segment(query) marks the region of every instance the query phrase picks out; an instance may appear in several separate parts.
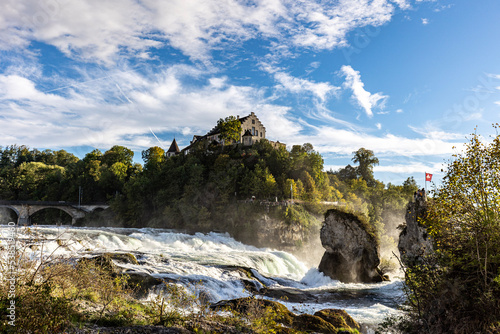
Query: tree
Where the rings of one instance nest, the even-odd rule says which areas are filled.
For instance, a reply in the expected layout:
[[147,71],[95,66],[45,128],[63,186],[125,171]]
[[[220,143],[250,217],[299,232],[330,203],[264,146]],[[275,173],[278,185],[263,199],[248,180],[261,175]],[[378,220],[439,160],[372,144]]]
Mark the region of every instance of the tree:
[[314,150],[314,148],[312,144],[310,143],[304,143],[302,146],[303,150],[307,153],[312,153]]
[[347,166],[333,173],[334,174],[338,177],[339,180],[344,182],[352,180],[357,178],[357,170],[349,164]]
[[408,268],[407,273],[407,284],[411,293],[410,297],[411,307],[410,320],[415,332],[442,333],[470,333],[474,332],[489,333],[498,332],[500,315],[500,235],[500,135],[489,144],[483,143],[479,135],[473,134],[462,153],[453,155],[453,159],[449,164],[441,187],[435,191],[433,198],[429,200],[427,216],[424,221],[434,241],[435,254],[420,265]]
[[17,199],[24,200],[57,200],[60,191],[59,187],[62,179],[64,176],[64,168],[59,166],[49,165],[39,162],[25,162],[20,165],[17,170],[16,177],[14,181],[15,188],[18,195]]
[[68,152],[64,150],[60,150],[58,151],[54,151],[53,154],[55,157],[55,164],[59,166],[65,167],[71,164],[73,164],[77,163],[79,159],[71,153]]
[[359,166],[357,168],[357,174],[365,180],[370,184],[374,181],[373,170],[373,166],[379,164],[379,160],[374,155],[373,151],[364,148],[360,148],[355,152],[353,152],[354,156],[351,160],[355,163],[359,163]]
[[142,152],[142,158],[144,162],[144,164],[145,170],[152,171],[158,171],[162,162],[164,161],[165,157],[165,151],[161,148],[157,146],[154,146]]
[[413,176],[412,177],[408,177],[407,180],[404,181],[403,186],[403,191],[405,195],[409,196],[413,194],[414,192],[418,190],[418,186]]
[[241,134],[242,129],[240,120],[233,116],[229,116],[224,119],[221,118],[217,123],[217,128],[220,132],[219,135],[219,139],[225,143],[237,142],[240,140]]
[[102,163],[110,167],[117,162],[120,162],[129,167],[133,165],[132,164],[134,153],[133,151],[123,146],[116,145],[104,153],[102,157]]

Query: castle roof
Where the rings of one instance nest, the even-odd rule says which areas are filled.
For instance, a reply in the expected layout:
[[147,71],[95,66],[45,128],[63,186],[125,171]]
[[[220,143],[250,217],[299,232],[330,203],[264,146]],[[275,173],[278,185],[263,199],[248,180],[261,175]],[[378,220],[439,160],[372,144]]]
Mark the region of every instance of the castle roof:
[[179,153],[180,151],[175,139],[176,138],[174,138],[170,147],[168,151],[166,152],[168,153],[170,152]]

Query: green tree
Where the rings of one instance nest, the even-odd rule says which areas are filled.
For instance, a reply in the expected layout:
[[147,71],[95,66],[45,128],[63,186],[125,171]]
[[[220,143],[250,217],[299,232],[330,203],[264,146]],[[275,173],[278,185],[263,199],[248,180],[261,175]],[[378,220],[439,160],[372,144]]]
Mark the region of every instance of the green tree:
[[165,151],[161,148],[157,146],[154,146],[142,152],[142,158],[144,162],[144,166],[145,170],[152,171],[158,171],[160,168],[161,164],[165,159]]
[[403,183],[403,189],[402,189],[404,194],[409,197],[410,196],[416,191],[418,190],[418,186],[413,176],[412,177],[408,177]]
[[13,185],[17,195],[16,199],[23,200],[59,200],[58,196],[60,191],[59,186],[64,176],[65,171],[63,167],[51,165],[46,165],[40,162],[26,162],[21,164],[17,170]]
[[304,173],[301,178],[302,182],[303,182],[304,188],[305,193],[303,195],[303,199],[304,199],[311,202],[317,202],[319,199],[319,195],[316,188],[316,184],[313,178],[308,172],[304,172]]
[[217,128],[220,132],[218,138],[226,144],[233,142],[237,142],[240,140],[241,134],[242,129],[240,120],[233,116],[229,116],[224,119],[221,118],[217,123]]
[[347,165],[347,166],[331,174],[336,174],[340,181],[344,181],[344,182],[358,178],[357,177],[357,172],[356,168],[352,167],[351,165]]
[[116,163],[116,162],[120,162],[129,167],[132,166],[133,158],[134,154],[133,151],[123,146],[116,145],[112,147],[112,148],[105,152],[101,159],[102,163],[109,167]]
[[357,174],[365,180],[370,184],[372,184],[374,180],[373,171],[373,166],[379,164],[379,160],[374,155],[373,151],[361,148],[354,152],[353,151],[354,156],[351,160],[355,163],[359,163],[359,166],[357,168]]
[[496,136],[490,144],[482,142],[480,136],[473,134],[462,153],[453,155],[453,159],[449,164],[441,187],[435,191],[433,198],[429,200],[427,217],[424,221],[435,243],[435,254],[422,264],[408,268],[406,283],[411,292],[409,322],[413,332],[444,333],[497,333],[500,327],[500,233],[500,136]]

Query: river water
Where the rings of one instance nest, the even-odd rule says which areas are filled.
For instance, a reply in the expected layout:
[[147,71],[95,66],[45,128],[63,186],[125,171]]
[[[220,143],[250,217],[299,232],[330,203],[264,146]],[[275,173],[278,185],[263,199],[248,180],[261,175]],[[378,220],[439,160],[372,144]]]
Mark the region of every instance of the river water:
[[[353,318],[368,328],[373,328],[388,315],[397,313],[397,307],[403,300],[402,284],[400,279],[374,284],[345,284],[326,277],[315,268],[310,268],[290,253],[272,249],[258,248],[238,242],[227,234],[215,233],[201,234],[188,234],[170,230],[146,228],[138,229],[116,228],[88,228],[45,226],[39,226],[28,230],[19,227],[17,239],[28,241],[35,238],[45,239],[43,250],[44,254],[89,256],[104,252],[116,252],[133,253],[140,264],[118,264],[132,271],[138,271],[176,282],[197,293],[201,291],[213,302],[251,295],[243,284],[250,279],[236,268],[243,267],[252,271],[255,286],[260,287],[264,284],[278,296],[282,290],[290,296],[297,296],[286,301],[278,300],[295,313],[313,313],[318,310],[329,308],[345,309]],[[0,230],[3,237],[8,232],[4,225]],[[69,243],[64,248],[59,245]]]

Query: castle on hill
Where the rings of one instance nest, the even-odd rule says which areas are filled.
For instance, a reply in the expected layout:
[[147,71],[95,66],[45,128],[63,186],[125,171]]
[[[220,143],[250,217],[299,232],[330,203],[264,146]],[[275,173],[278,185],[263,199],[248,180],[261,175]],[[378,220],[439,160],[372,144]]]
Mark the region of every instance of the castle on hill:
[[[237,118],[240,122],[242,131],[241,129],[240,139],[235,144],[242,144],[245,146],[251,146],[255,143],[263,139],[266,139],[266,129],[262,123],[257,117],[253,111],[251,114],[241,118],[238,115]],[[187,154],[199,143],[203,141],[211,143],[217,143],[218,145],[225,144],[219,139],[220,132],[216,125],[206,134],[201,136],[199,135],[194,135],[190,143],[191,144],[180,151],[175,139],[175,137],[166,155],[169,157],[182,153]],[[282,147],[286,148],[286,144],[268,140],[269,143],[276,149]]]

